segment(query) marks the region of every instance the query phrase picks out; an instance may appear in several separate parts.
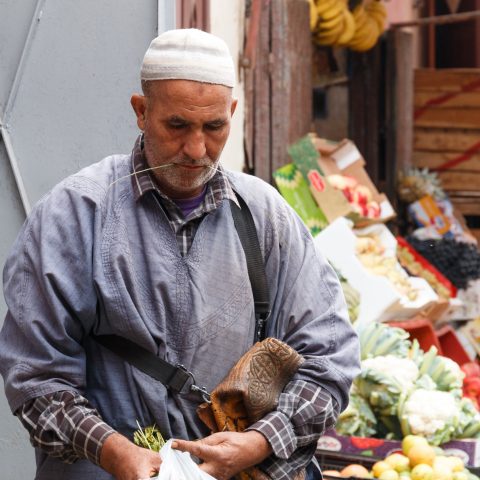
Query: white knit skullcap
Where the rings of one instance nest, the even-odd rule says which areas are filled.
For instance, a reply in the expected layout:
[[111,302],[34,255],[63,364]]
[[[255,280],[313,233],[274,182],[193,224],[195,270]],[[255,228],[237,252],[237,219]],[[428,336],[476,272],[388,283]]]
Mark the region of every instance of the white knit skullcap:
[[178,29],[164,32],[152,41],[145,55],[141,69],[141,79],[146,81],[155,80],[177,79],[190,80],[233,87],[235,83],[235,70],[233,61],[226,43],[218,37],[197,29]]

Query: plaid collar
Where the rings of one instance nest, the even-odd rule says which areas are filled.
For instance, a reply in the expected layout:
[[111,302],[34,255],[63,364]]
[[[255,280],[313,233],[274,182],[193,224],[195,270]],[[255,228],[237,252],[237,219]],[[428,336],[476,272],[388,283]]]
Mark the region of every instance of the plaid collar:
[[[170,198],[161,191],[154,178],[148,170],[148,164],[144,153],[143,142],[143,133],[136,140],[131,156],[132,166],[132,184],[135,200],[137,201],[146,194],[152,191],[158,193],[162,199],[170,205],[174,205],[178,208]],[[224,200],[232,200],[239,206],[237,198],[225,171],[221,165],[219,165],[216,173],[208,183],[204,201],[201,205],[203,213],[207,213],[219,207]]]

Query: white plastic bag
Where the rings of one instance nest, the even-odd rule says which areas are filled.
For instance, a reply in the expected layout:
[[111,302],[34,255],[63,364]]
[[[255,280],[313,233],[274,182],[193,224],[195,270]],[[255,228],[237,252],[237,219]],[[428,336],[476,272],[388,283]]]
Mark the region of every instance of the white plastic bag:
[[154,479],[159,480],[215,480],[215,478],[200,469],[196,463],[192,459],[189,453],[176,450],[171,447],[172,440],[168,440],[165,445],[161,448],[160,453],[162,461],[159,475]]

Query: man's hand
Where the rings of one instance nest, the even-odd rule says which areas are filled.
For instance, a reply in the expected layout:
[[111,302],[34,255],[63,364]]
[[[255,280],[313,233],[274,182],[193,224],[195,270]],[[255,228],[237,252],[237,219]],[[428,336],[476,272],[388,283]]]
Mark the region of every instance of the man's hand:
[[239,432],[222,432],[213,434],[201,440],[195,441],[174,440],[172,447],[182,451],[188,452],[202,460],[201,469],[219,480],[228,480],[240,472],[250,467],[259,463],[269,456],[272,452],[271,446],[263,435],[257,431]]
[[153,452],[147,449],[136,446],[125,437],[115,432],[107,438],[102,447],[100,458],[100,466],[105,470],[110,473],[118,480],[133,480],[146,479],[159,472],[161,461],[159,453]]

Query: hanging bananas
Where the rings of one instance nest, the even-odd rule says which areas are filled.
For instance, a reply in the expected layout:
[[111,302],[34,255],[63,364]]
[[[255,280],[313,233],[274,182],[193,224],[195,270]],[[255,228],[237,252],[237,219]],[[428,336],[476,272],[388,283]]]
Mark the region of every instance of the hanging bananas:
[[353,50],[361,52],[366,51],[374,47],[385,28],[387,14],[383,0],[361,0],[351,12],[348,7],[348,0],[308,0],[310,7],[310,27],[315,42],[320,45],[348,47]]

